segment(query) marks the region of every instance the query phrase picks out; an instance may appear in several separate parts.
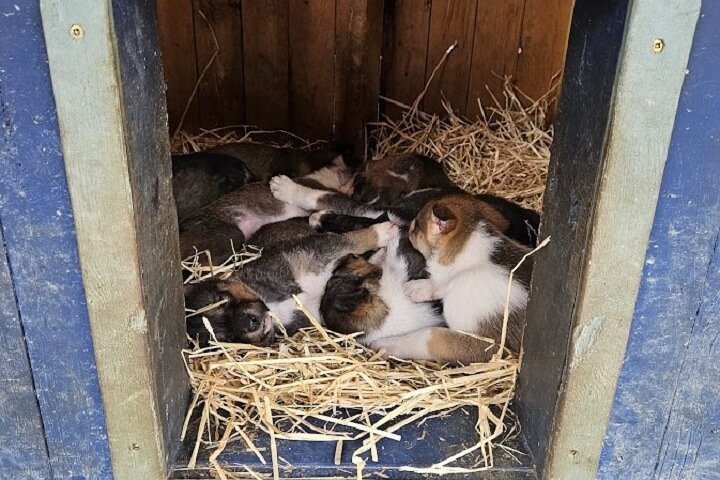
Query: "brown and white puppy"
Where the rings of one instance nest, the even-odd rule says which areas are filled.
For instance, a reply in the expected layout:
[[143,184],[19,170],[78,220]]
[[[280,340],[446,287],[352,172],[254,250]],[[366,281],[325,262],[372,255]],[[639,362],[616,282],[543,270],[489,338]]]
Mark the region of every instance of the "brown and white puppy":
[[404,290],[405,283],[411,278],[409,272],[411,262],[403,251],[401,239],[397,238],[389,243],[387,247],[376,252],[369,260],[357,255],[349,255],[339,262],[326,286],[320,305],[320,313],[324,322],[330,329],[342,333],[364,332],[359,340],[368,345],[381,338],[406,334],[416,330],[444,324],[443,318],[431,303],[413,303]]
[[212,279],[200,284],[188,284],[185,288],[185,303],[186,309],[198,311],[208,306],[219,304],[215,308],[196,314],[191,314],[186,321],[187,334],[199,343],[202,348],[210,342],[210,334],[203,324],[202,317],[207,318],[218,341],[230,343],[247,343],[259,345],[266,345],[273,340],[274,323],[267,307],[258,294],[250,289],[244,283],[231,280],[220,280]]
[[[260,258],[245,265],[220,284],[222,291],[231,297],[230,307],[218,310],[213,317],[214,321],[226,325],[234,325],[240,312],[247,312],[246,306],[261,299],[270,311],[277,317],[290,333],[309,323],[303,314],[296,311],[294,295],[312,315],[320,319],[319,305],[327,282],[339,260],[349,254],[359,254],[385,246],[399,235],[398,229],[389,221],[366,229],[340,234],[313,234],[289,244],[279,244],[264,251]],[[196,284],[189,295],[206,298],[215,296],[218,289],[217,282],[207,281]],[[197,305],[203,303],[186,295],[186,304]]]
[[[468,195],[449,195],[429,204],[420,211],[410,228],[410,241],[425,257],[430,278],[408,282],[406,289],[408,296],[415,301],[442,300],[443,312],[448,328],[427,328],[403,336],[381,339],[373,343],[373,348],[384,348],[388,354],[402,358],[429,359],[445,362],[469,363],[487,361],[496,351],[501,336],[510,270],[516,266],[529,249],[501,234],[485,217],[482,202]],[[515,355],[519,352],[533,262],[528,258],[516,272],[510,286],[509,316],[506,345]],[[478,337],[490,339],[494,344]]]
[[[181,254],[184,259],[197,251],[209,250],[213,258],[224,260],[231,255],[234,247],[241,245],[264,225],[297,217],[307,217],[311,212],[273,198],[270,188],[266,183],[256,182],[244,186],[220,198],[190,215],[180,221],[180,244]],[[299,184],[323,192],[346,193],[352,186],[352,175],[344,164],[337,162],[332,166],[323,168],[298,179]]]

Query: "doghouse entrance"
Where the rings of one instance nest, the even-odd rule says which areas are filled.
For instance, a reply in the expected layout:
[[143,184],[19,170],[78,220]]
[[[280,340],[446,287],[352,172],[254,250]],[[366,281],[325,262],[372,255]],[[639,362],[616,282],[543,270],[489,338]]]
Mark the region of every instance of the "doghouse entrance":
[[[358,156],[370,156],[374,149],[391,148],[366,135],[381,114],[393,120],[401,118],[406,105],[423,112],[445,116],[450,107],[460,120],[471,122],[481,114],[480,106],[505,105],[503,75],[528,97],[518,97],[518,107],[524,108],[550,91],[562,68],[573,1],[563,0],[549,6],[538,0],[521,0],[508,2],[462,1],[394,2],[315,1],[221,2],[178,2],[158,1],[158,16],[166,78],[170,136],[176,148],[243,138],[241,124],[269,132],[254,136],[253,141],[278,141],[277,129],[311,141],[326,140],[352,144]],[[450,414],[402,429],[402,442],[387,441],[381,444],[378,463],[368,462],[363,472],[373,478],[408,478],[411,473],[399,470],[404,466],[430,466],[476,444],[475,420],[469,411],[460,408]],[[281,475],[299,478],[356,475],[349,455],[355,448],[349,443],[338,460],[333,442],[278,441]],[[522,433],[495,450],[492,471],[505,478],[535,478],[534,462]],[[264,438],[256,444],[263,449],[267,465],[243,445],[229,446],[218,460],[229,469],[242,474],[246,465],[254,472],[271,473],[269,440]],[[512,196],[528,184],[528,176],[544,174],[530,168],[523,174],[497,172],[515,178],[516,190],[499,194],[537,208],[541,192]],[[196,478],[209,466],[208,451],[199,452],[198,470],[184,470],[195,443],[189,441],[177,463],[176,478]],[[462,187],[478,190],[488,189],[492,176],[481,186],[471,170],[457,161],[458,171],[450,172]],[[452,465],[471,470],[480,465],[480,452]],[[404,132],[414,131],[403,147],[409,149],[426,123],[395,134],[400,139]],[[547,138],[534,145],[538,138],[524,138],[528,148],[547,149]],[[453,154],[451,149],[433,152],[428,146],[427,155]],[[550,116],[554,115],[554,105],[544,110]],[[457,150],[467,148],[459,141]]]

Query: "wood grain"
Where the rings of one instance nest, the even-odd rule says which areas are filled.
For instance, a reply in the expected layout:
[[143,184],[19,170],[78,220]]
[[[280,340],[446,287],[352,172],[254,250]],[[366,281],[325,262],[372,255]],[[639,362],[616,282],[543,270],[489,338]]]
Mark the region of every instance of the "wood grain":
[[245,118],[247,123],[262,128],[274,129],[278,128],[287,129],[289,125],[288,28],[288,0],[265,0],[261,2],[254,0],[242,0],[243,48],[245,100],[246,111]]
[[532,98],[537,98],[545,94],[550,87],[553,77],[560,72],[564,65],[570,23],[574,0],[526,0],[523,20],[521,44],[522,52],[519,56],[516,77],[516,84],[522,91]]
[[[431,1],[399,0],[386,2],[383,23],[383,47],[381,84],[382,94],[387,97],[410,105],[422,91],[425,84]],[[393,105],[381,102],[380,106],[383,113],[392,116],[397,116],[400,109]]]
[[333,93],[335,69],[334,49],[335,19],[335,4],[326,0],[289,0],[289,73],[290,127],[294,133],[309,139],[331,139],[333,134]]
[[469,117],[475,117],[479,112],[478,97],[483,105],[494,105],[493,95],[502,102],[503,76],[514,76],[519,54],[522,19],[524,0],[480,0],[477,9],[476,21],[466,112]]
[[195,0],[195,29],[197,61],[199,73],[212,61],[212,63],[200,82],[196,101],[199,107],[199,125],[203,128],[212,128],[244,123],[243,46],[241,0]]
[[366,0],[362,1],[338,0],[337,5],[336,32],[336,51],[337,65],[335,79],[335,115],[336,123],[335,136],[340,141],[353,144],[358,152],[363,149],[365,123],[377,118],[378,110],[378,97],[380,86],[383,4],[381,0]]
[[[197,78],[197,64],[196,60],[193,9],[193,0],[157,0],[157,11],[158,25],[164,69],[164,76],[167,87],[166,97],[170,132],[174,131],[196,84]],[[199,116],[198,102],[194,102],[186,115],[184,122],[184,127],[189,130],[197,129]]]
[[477,2],[473,0],[433,0],[431,12],[428,57],[425,76],[427,81],[430,77],[433,70],[439,63],[446,51],[453,43],[457,41],[457,46],[437,73],[425,99],[425,110],[434,113],[443,112],[442,102],[443,98],[449,101],[451,105],[461,113],[464,113],[467,101],[471,64]]

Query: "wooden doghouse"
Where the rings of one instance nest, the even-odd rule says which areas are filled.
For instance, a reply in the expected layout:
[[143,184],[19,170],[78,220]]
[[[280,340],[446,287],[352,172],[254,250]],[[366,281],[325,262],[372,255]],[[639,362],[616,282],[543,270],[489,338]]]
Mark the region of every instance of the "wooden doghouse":
[[[526,454],[476,475],[480,478],[717,478],[720,453],[720,374],[715,341],[720,331],[720,164],[717,160],[720,125],[720,56],[713,54],[720,39],[720,4],[711,0],[683,2],[560,0],[490,0],[374,1],[368,0],[172,1],[95,0],[34,0],[0,5],[0,224],[2,228],[0,356],[0,479],[131,479],[196,478],[202,472],[182,472],[185,451],[178,437],[189,393],[180,353],[184,331],[176,221],[171,190],[167,113],[173,130],[183,119],[183,129],[245,123],[288,129],[308,137],[360,141],[364,123],[378,116],[380,93],[404,101],[412,100],[449,44],[459,45],[423,106],[436,112],[443,96],[471,116],[476,95],[486,99],[482,85],[499,88],[493,73],[512,74],[528,95],[540,94],[565,63],[540,237],[554,238],[536,260],[517,401]],[[446,442],[462,442],[460,419],[436,423],[426,444],[390,451],[388,464],[376,466],[369,474],[408,478],[391,463],[430,456]],[[315,445],[301,444],[289,455],[306,460],[291,475],[302,477],[345,476]],[[168,88],[167,109],[163,75],[164,56]]]

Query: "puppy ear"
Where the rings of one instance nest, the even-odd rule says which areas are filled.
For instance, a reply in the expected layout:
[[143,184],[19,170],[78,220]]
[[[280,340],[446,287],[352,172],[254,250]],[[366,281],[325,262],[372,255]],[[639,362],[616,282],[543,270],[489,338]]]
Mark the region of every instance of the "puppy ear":
[[453,212],[446,206],[442,204],[436,204],[432,207],[431,218],[431,231],[435,234],[446,234],[454,229],[457,224],[457,219]]

